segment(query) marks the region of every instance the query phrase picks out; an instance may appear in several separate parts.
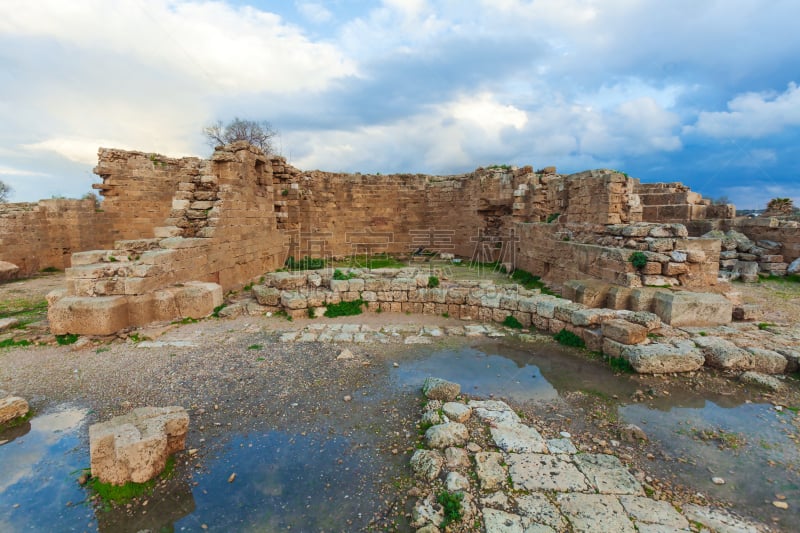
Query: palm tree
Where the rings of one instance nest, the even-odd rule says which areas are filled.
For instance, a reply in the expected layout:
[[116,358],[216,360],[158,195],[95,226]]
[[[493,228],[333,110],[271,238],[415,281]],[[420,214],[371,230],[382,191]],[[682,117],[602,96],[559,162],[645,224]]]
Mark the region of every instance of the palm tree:
[[790,198],[774,198],[767,203],[766,214],[770,215],[785,216],[791,215],[794,209],[793,200]]

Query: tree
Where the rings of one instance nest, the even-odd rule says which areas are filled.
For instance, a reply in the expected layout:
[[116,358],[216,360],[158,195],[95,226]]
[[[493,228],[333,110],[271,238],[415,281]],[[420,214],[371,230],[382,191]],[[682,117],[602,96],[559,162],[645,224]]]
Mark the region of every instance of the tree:
[[11,186],[0,180],[0,203],[4,203],[7,202],[12,190]]
[[767,203],[766,214],[777,215],[791,215],[794,209],[793,200],[790,198],[773,198]]
[[213,147],[244,140],[259,148],[266,154],[272,153],[272,138],[278,134],[267,121],[262,121],[242,120],[237,117],[224,126],[221,120],[203,128],[203,132],[207,139],[208,144]]

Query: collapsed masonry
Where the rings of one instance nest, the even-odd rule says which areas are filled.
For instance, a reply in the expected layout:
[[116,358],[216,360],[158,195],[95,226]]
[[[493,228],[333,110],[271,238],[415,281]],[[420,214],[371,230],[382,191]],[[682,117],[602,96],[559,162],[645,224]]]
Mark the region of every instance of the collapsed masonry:
[[[91,217],[78,217],[85,239],[60,248],[64,257],[72,250],[66,289],[50,295],[50,320],[53,333],[105,334],[155,321],[206,315],[222,302],[223,292],[239,288],[264,273],[282,266],[287,257],[337,257],[381,253],[407,255],[419,249],[485,262],[498,262],[536,274],[557,285],[573,279],[593,279],[629,288],[651,285],[702,288],[716,283],[720,257],[720,238],[690,238],[686,225],[701,224],[706,216],[731,217],[733,206],[715,206],[679,184],[645,185],[615,170],[596,170],[561,176],[551,167],[545,169],[494,167],[454,176],[339,174],[295,169],[280,157],[267,157],[244,142],[218,148],[210,161],[193,158],[171,159],[156,154],[100,149],[96,172],[104,181],[96,186],[105,198],[100,211],[93,209]],[[635,250],[646,254],[647,264],[638,271],[628,259]],[[0,211],[0,241],[8,238]]]

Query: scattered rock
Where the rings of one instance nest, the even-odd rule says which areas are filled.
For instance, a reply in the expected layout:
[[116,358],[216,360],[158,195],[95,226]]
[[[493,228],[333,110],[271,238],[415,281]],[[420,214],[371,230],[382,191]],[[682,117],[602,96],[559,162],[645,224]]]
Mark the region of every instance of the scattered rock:
[[345,348],[337,355],[336,359],[339,360],[350,360],[355,359],[355,356],[349,349]]
[[715,485],[723,485],[725,484],[725,480],[723,478],[719,477],[712,477],[711,480]]
[[463,424],[454,422],[431,426],[425,433],[425,439],[428,446],[432,448],[442,449],[452,446],[459,446],[465,444],[469,438],[469,433],[467,429]]
[[432,480],[438,477],[444,462],[444,460],[441,453],[435,450],[430,450],[420,449],[415,451],[410,461],[413,472],[417,477],[428,480]]
[[744,383],[764,388],[773,391],[778,391],[783,387],[783,383],[781,381],[774,377],[756,372],[749,371],[743,373],[739,376],[739,380]]
[[470,417],[473,410],[463,403],[453,402],[448,402],[443,405],[443,411],[446,417],[454,421],[462,423],[466,422]]
[[429,399],[440,400],[444,402],[452,402],[460,393],[460,385],[440,378],[429,377],[424,380],[422,390],[424,395]]
[[648,438],[645,432],[638,426],[634,424],[627,424],[621,428],[620,433],[620,438],[624,441],[628,442],[647,441]]

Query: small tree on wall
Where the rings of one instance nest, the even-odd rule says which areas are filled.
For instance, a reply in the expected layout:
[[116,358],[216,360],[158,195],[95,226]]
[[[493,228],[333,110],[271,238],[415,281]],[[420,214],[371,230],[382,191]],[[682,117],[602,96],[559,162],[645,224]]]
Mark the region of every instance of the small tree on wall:
[[0,181],[0,203],[4,203],[7,202],[9,196],[12,191],[12,189],[9,185],[2,181]]
[[794,209],[793,200],[790,198],[774,198],[768,202],[766,210],[767,214],[782,215],[791,215]]
[[212,148],[218,146],[244,140],[259,148],[266,154],[272,153],[272,140],[277,134],[268,121],[256,121],[240,119],[237,117],[225,125],[221,120],[203,128],[203,133],[206,137],[208,143]]

